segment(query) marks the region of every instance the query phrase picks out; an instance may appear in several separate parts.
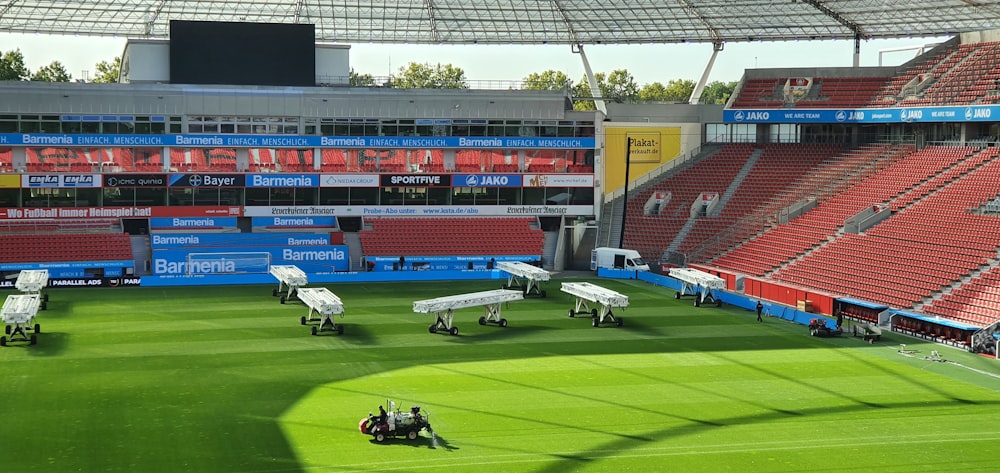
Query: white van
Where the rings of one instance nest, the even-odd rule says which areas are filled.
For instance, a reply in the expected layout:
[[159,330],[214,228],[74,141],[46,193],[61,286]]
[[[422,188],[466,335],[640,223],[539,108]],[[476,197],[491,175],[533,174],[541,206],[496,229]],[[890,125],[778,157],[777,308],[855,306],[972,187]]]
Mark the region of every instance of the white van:
[[636,250],[605,247],[600,247],[592,250],[591,265],[591,270],[595,271],[599,268],[617,269],[633,271],[648,271],[651,269]]

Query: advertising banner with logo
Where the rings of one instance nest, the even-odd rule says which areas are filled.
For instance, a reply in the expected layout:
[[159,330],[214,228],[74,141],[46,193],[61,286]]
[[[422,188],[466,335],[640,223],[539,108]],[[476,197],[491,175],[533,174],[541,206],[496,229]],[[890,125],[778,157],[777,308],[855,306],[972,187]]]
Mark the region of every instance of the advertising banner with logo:
[[[102,268],[105,277],[120,277],[126,272],[125,268],[134,268],[134,262],[130,260],[122,260],[120,261],[86,261],[51,263],[10,263],[0,264],[0,271],[9,271],[35,270],[46,269],[49,274],[49,285],[53,286],[53,280],[60,279],[74,279],[95,278],[87,273],[95,268]],[[11,279],[11,283],[16,282]]]
[[681,155],[681,126],[650,126],[646,127],[634,126],[606,126],[605,131],[605,173],[602,185],[605,192],[610,192],[623,186],[625,182],[626,152],[629,157],[629,179],[633,180],[674,159]]
[[196,147],[269,148],[328,148],[361,149],[409,148],[416,149],[439,148],[482,149],[595,149],[595,138],[491,137],[427,137],[337,136],[242,135],[238,134],[153,135],[0,133],[0,145],[52,146],[59,147],[135,147]]
[[456,174],[452,176],[452,183],[453,187],[522,187],[522,176],[519,174]]
[[244,187],[246,184],[246,175],[242,174],[171,174],[169,177],[169,187],[204,187],[209,188],[232,187]]
[[424,217],[497,216],[557,216],[561,215],[578,216],[594,216],[594,205],[511,205],[449,206],[359,206],[249,206],[244,209],[244,215],[252,217],[277,216],[306,216],[325,215],[348,216],[416,216]]
[[256,228],[299,228],[306,229],[329,228],[336,228],[336,221],[335,217],[329,216],[311,216],[307,217],[256,217],[252,218],[252,226]]
[[380,183],[378,174],[324,174],[319,176],[320,182],[320,187],[379,187]]
[[398,267],[399,261],[398,257],[375,256],[366,258],[366,261],[373,263],[372,271],[436,271],[459,270],[482,270],[491,269],[488,264],[500,262],[515,262],[535,263],[539,261],[540,255],[504,255],[492,257],[476,256],[423,256],[415,255],[408,258],[403,268]]
[[[138,276],[123,277],[104,277],[100,278],[92,277],[79,277],[55,278],[49,277],[47,287],[136,287],[140,286],[141,281]],[[15,280],[0,280],[0,288],[7,289],[13,289],[15,286]]]
[[27,188],[92,188],[101,187],[102,181],[100,174],[26,174],[22,176],[22,187]]
[[384,174],[380,176],[381,187],[451,187],[451,175],[447,174]]
[[523,177],[523,187],[547,187],[551,188],[562,187],[594,187],[594,175],[590,174],[525,174]]
[[[268,265],[295,265],[307,273],[345,271],[349,270],[348,247],[340,244],[335,246],[303,246],[287,247],[279,246],[216,248],[202,248],[197,251],[157,249],[153,251],[152,262],[153,275],[228,274],[268,273]],[[269,255],[269,262],[262,260],[251,265],[241,258],[248,254]]]
[[331,244],[329,234],[323,233],[184,233],[168,232],[170,233],[154,233],[149,236],[152,249],[200,248],[197,251],[212,252],[218,247],[241,247],[282,246],[294,247],[299,246],[326,246]]
[[248,174],[246,178],[246,187],[265,187],[278,188],[301,187],[308,187],[310,188],[319,186],[319,175],[315,174]]
[[723,122],[728,123],[874,123],[923,122],[927,123],[944,122],[978,122],[995,121],[994,112],[1000,118],[1000,105],[977,105],[975,106],[952,106],[873,109],[869,108],[853,109],[813,109],[807,110],[785,109],[764,110],[756,109],[731,109],[723,111]]
[[120,188],[157,187],[167,187],[168,183],[167,174],[103,174],[103,186],[107,188]]
[[229,228],[235,228],[237,224],[237,217],[176,217],[172,218],[150,218],[150,230],[157,230],[188,229],[219,230]]
[[133,218],[166,217],[242,216],[242,207],[200,206],[169,207],[165,206],[139,206],[137,207],[57,207],[35,208],[0,208],[0,220],[9,219],[25,220],[30,219],[69,219],[92,218]]

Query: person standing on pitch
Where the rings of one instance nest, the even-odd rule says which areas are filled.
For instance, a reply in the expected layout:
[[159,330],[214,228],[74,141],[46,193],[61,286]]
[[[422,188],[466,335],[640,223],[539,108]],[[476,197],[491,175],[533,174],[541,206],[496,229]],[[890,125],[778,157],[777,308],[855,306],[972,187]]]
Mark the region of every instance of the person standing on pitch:
[[762,301],[758,301],[756,306],[757,320],[759,322],[763,322],[762,315],[763,306],[761,302]]

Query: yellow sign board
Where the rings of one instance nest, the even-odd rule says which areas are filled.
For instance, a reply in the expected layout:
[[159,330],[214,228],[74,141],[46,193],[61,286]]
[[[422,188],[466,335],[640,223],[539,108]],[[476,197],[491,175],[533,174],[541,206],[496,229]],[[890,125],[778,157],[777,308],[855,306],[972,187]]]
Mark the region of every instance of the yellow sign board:
[[681,127],[605,127],[604,179],[605,191],[609,193],[625,185],[626,156],[628,156],[630,182],[681,155]]
[[4,174],[0,176],[0,188],[21,188],[21,175],[17,174]]

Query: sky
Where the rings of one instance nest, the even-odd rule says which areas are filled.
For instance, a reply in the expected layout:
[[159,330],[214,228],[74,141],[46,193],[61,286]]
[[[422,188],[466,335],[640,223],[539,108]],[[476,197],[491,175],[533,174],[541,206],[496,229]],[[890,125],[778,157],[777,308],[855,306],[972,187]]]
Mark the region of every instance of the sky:
[[[552,69],[564,71],[575,83],[583,78],[584,70],[580,56],[573,53],[568,45],[525,46],[515,45],[409,45],[351,44],[350,65],[356,72],[376,76],[387,76],[410,62],[453,65],[464,70],[468,79],[474,81],[518,81],[532,73]],[[672,44],[668,45],[592,45],[584,48],[593,71],[609,73],[618,69],[627,69],[640,86],[655,82],[667,83],[671,80],[699,80],[712,53],[711,44]],[[853,41],[843,40],[727,43],[716,59],[709,81],[738,81],[747,68],[810,67],[850,67],[853,61]],[[29,70],[33,71],[54,61],[60,61],[75,80],[94,73],[94,65],[102,61],[111,61],[123,51],[126,40],[122,38],[56,35],[0,33],[0,53],[20,48]],[[887,51],[880,55],[880,50],[920,46],[941,42],[948,38],[914,38],[866,41],[861,44],[861,66],[879,66],[881,57],[882,65],[891,66],[902,64],[916,55],[916,51]]]

